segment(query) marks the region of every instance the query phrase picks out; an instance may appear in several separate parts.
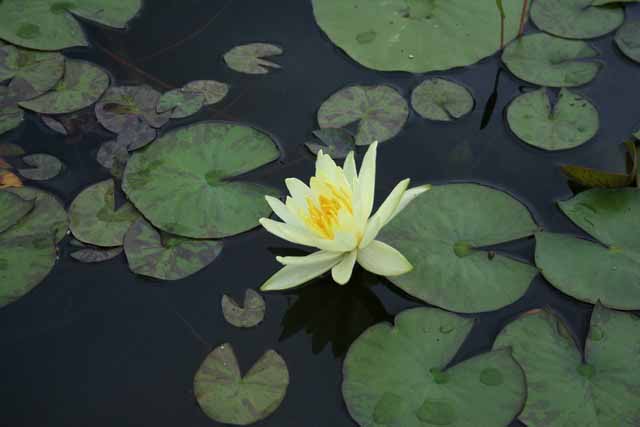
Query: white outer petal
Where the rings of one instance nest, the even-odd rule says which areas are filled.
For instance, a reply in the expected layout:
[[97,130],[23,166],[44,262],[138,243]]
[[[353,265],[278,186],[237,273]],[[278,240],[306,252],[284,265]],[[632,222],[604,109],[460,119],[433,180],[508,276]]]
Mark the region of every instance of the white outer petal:
[[376,168],[376,162],[378,141],[375,141],[369,148],[366,153],[363,160],[358,177],[358,187],[355,193],[360,197],[360,205],[359,220],[364,223],[368,219],[371,214],[373,207],[375,192]]
[[404,209],[417,197],[427,191],[431,190],[432,186],[428,184],[409,189],[404,193],[402,198],[400,202],[395,211],[389,219],[389,221],[392,219]]
[[341,256],[337,258],[308,264],[292,265],[285,266],[268,279],[260,288],[263,291],[271,291],[289,289],[303,284],[327,272],[341,260]]
[[352,193],[356,191],[358,178],[355,160],[354,152],[352,151],[348,153],[343,165],[343,169],[345,177],[351,188]]
[[303,228],[292,225],[279,222],[266,218],[261,218],[259,221],[262,226],[269,232],[285,240],[301,245],[318,247],[317,244],[320,239],[319,239],[307,230]]
[[299,202],[304,202],[305,206],[307,197],[312,197],[312,193],[310,188],[304,183],[300,180],[296,178],[285,178],[285,184],[292,198]]
[[328,261],[335,260],[342,257],[345,253],[335,252],[322,251],[318,251],[308,255],[302,256],[276,257],[276,260],[280,263],[284,265],[300,265],[311,264]]
[[303,223],[300,220],[282,201],[274,197],[270,196],[264,196],[267,202],[273,211],[280,219],[286,223],[300,227],[304,227]]
[[410,179],[405,179],[396,185],[395,187],[386,199],[381,205],[378,210],[368,222],[362,239],[360,245],[361,248],[368,246],[375,238],[378,234],[380,230],[393,216],[410,183]]
[[375,240],[366,247],[358,251],[357,261],[362,267],[371,272],[383,276],[395,276],[407,273],[414,268],[407,259],[398,251],[392,247],[378,240]]
[[335,282],[341,285],[348,283],[352,275],[353,269],[354,268],[357,256],[357,250],[353,250],[345,255],[337,265],[332,268],[332,277]]

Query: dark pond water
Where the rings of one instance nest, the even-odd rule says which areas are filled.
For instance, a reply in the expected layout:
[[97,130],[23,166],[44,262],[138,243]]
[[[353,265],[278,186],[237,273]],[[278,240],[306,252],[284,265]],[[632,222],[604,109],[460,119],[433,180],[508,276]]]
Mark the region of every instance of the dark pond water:
[[[245,288],[258,286],[278,268],[272,254],[290,249],[287,244],[259,229],[231,239],[218,260],[201,272],[181,282],[163,283],[133,276],[123,258],[96,265],[84,265],[69,259],[66,244],[54,272],[28,296],[0,311],[0,350],[3,368],[0,383],[1,425],[14,427],[215,426],[198,408],[192,392],[193,375],[211,347],[227,342],[232,343],[245,370],[268,348],[274,348],[288,361],[292,381],[282,406],[259,426],[353,427],[340,393],[342,354],[362,329],[420,303],[395,290],[389,283],[360,271],[352,284],[340,288],[322,279],[296,292],[266,295],[268,310],[264,324],[252,330],[239,330],[224,322],[219,305],[223,292],[241,298]],[[162,91],[198,79],[213,79],[231,83],[231,93],[220,103],[172,126],[210,119],[242,121],[273,133],[283,150],[282,160],[251,175],[255,179],[284,189],[283,178],[294,176],[306,179],[313,173],[313,158],[302,145],[315,127],[315,111],[330,94],[347,85],[385,83],[396,87],[405,97],[425,77],[419,74],[374,72],[360,66],[331,44],[315,25],[309,1],[197,0],[152,0],[125,33],[86,24],[93,47],[68,51],[68,56],[86,58],[107,68],[117,83],[148,83]],[[437,124],[413,115],[399,136],[380,147],[377,191],[381,198],[402,178],[411,177],[414,184],[471,181],[486,183],[508,191],[525,203],[546,230],[582,234],[554,205],[572,194],[557,165],[570,162],[608,169],[624,169],[622,141],[640,124],[640,105],[638,101],[639,68],[616,51],[610,35],[593,41],[607,65],[596,80],[580,90],[600,109],[602,127],[594,140],[574,150],[549,154],[520,143],[505,126],[503,115],[505,105],[527,86],[505,71],[501,74],[495,111],[486,127],[480,130],[484,107],[492,92],[500,61],[495,56],[473,66],[441,73],[470,87],[477,102],[473,113],[452,124]],[[84,187],[110,176],[94,160],[100,143],[111,138],[105,131],[91,131],[78,138],[64,138],[46,130],[33,115],[23,128],[2,138],[2,142],[19,142],[29,152],[48,152],[60,158],[69,166],[64,174],[42,185],[69,203]],[[577,336],[583,339],[591,308],[559,293],[537,277],[526,295],[511,307],[482,315],[455,361],[488,350],[499,329],[519,312],[549,305],[566,319]],[[223,64],[221,55],[235,45],[262,40],[283,46],[286,54],[277,59],[284,69],[262,77],[234,73]],[[532,238],[500,248],[531,261],[534,244]],[[627,12],[640,17],[640,7],[630,6]]]

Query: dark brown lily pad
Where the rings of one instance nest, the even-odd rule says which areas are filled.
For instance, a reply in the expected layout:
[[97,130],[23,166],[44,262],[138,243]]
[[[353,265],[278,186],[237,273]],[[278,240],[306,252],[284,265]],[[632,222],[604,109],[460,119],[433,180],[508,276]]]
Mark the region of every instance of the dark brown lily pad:
[[122,86],[109,88],[102,99],[96,106],[95,111],[98,121],[107,129],[115,133],[119,133],[132,124],[131,117],[141,117],[150,127],[159,128],[165,124],[170,118],[170,114],[159,114],[156,110],[156,106],[161,96],[161,93],[146,85],[140,86]]

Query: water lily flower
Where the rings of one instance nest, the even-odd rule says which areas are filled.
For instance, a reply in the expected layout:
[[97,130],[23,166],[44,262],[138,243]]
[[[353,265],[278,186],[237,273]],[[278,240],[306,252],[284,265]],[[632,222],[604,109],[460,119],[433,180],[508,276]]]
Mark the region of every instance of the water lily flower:
[[300,285],[331,270],[333,280],[342,286],[349,281],[356,262],[372,273],[385,276],[395,276],[410,272],[413,267],[401,253],[387,244],[375,239],[381,229],[416,197],[429,189],[429,185],[408,189],[410,180],[406,179],[397,184],[375,214],[371,215],[373,209],[376,171],[377,142],[374,142],[365,154],[359,174],[356,170],[354,153],[350,152],[341,168],[329,156],[319,151],[316,163],[316,175],[312,177],[308,186],[298,179],[289,177],[285,182],[290,194],[285,203],[267,195],[266,200],[282,223],[264,217],[259,221],[265,229],[276,236],[294,243],[321,249],[309,255],[298,257],[276,257],[277,261],[285,266],[260,286],[264,291],[289,289]]

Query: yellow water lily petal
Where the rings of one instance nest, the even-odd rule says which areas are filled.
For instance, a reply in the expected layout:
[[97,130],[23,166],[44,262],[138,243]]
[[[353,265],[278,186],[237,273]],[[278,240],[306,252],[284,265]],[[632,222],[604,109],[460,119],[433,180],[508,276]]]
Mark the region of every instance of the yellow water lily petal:
[[358,214],[363,222],[367,220],[371,214],[373,207],[375,192],[376,162],[378,141],[371,144],[364,157],[358,177],[358,188],[356,192],[360,197],[360,210]]
[[395,211],[389,219],[389,221],[392,219],[405,208],[417,197],[427,191],[431,190],[432,186],[427,184],[409,189],[404,193],[402,198]]
[[341,285],[345,285],[350,280],[356,260],[357,256],[357,250],[353,250],[344,256],[339,263],[332,268],[332,277],[335,282]]
[[283,202],[276,198],[271,196],[265,196],[266,201],[274,212],[280,219],[286,223],[300,227],[303,227],[303,225],[299,218],[295,215],[289,209]]
[[298,200],[304,201],[308,198],[313,196],[311,190],[305,183],[300,180],[296,178],[288,178],[285,180],[285,184],[292,198]]
[[360,244],[360,248],[368,246],[375,238],[378,234],[381,228],[386,225],[396,211],[399,204],[410,183],[410,179],[406,179],[398,183],[386,199],[381,205],[378,210],[369,221],[365,230],[365,232]]
[[268,279],[260,288],[262,291],[272,291],[289,289],[303,284],[310,280],[319,276],[327,272],[340,261],[341,258],[331,260],[327,260],[323,262],[318,262],[310,264],[290,265],[285,266]]
[[348,153],[348,154],[343,165],[343,169],[345,177],[351,188],[352,192],[355,192],[357,187],[357,182],[358,178],[355,160],[355,155],[353,151]]
[[305,229],[288,224],[282,223],[266,218],[261,218],[259,221],[262,226],[269,232],[285,240],[302,245],[309,246],[316,246],[319,240],[315,236]]
[[280,263],[284,265],[298,265],[311,264],[328,261],[335,260],[344,256],[344,253],[338,252],[318,251],[311,254],[304,256],[300,256],[276,257],[276,260]]
[[407,273],[414,268],[407,259],[398,251],[392,247],[378,240],[374,240],[365,248],[358,250],[357,261],[361,266],[372,273],[384,276],[395,276]]

